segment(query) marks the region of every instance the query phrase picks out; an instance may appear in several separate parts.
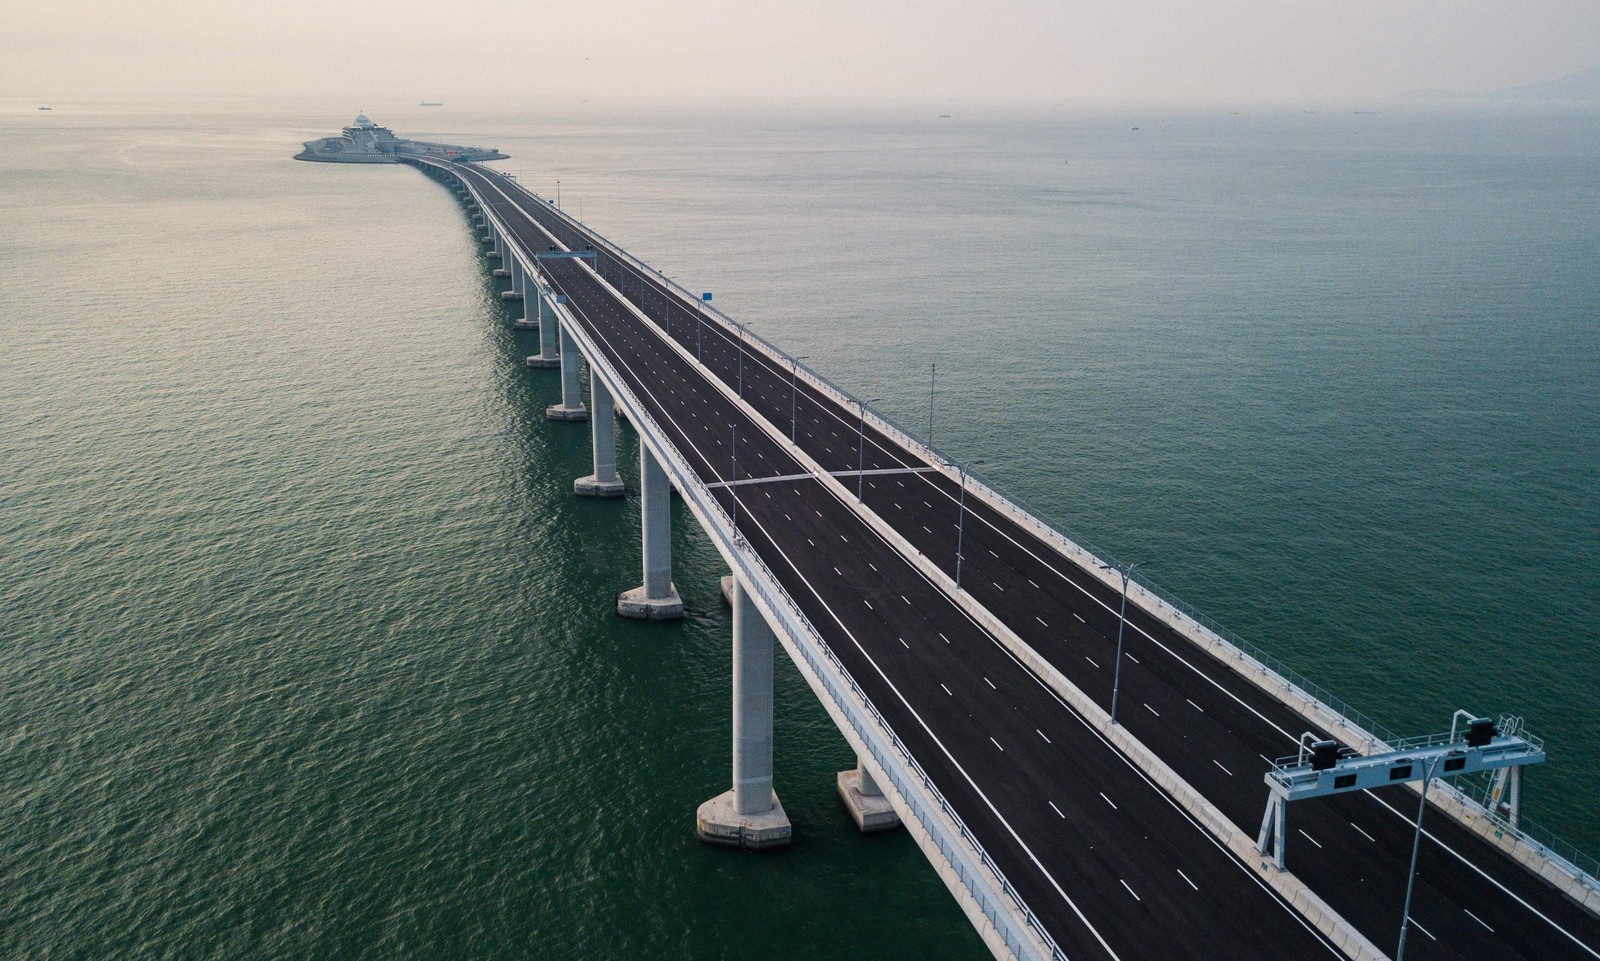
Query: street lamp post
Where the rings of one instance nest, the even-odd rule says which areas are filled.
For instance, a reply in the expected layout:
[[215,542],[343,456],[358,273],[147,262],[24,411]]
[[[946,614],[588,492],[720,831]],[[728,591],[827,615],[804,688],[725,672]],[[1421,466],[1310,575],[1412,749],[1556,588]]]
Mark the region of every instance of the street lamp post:
[[860,418],[858,429],[858,503],[862,501],[864,493],[864,413],[866,404],[880,402],[879,398],[863,400],[857,399],[858,410]]
[[791,360],[792,367],[791,376],[791,443],[797,443],[796,437],[797,425],[797,369],[799,360],[806,359],[808,355],[792,355]]
[[1146,562],[1138,561],[1121,568],[1112,567],[1104,564],[1098,566],[1105,570],[1115,570],[1121,574],[1123,590],[1119,615],[1119,626],[1115,659],[1113,687],[1110,715],[1110,723],[1115,727],[1120,683],[1120,673],[1126,617],[1126,607],[1129,581],[1133,570]]
[[730,425],[732,434],[731,463],[729,490],[732,502],[732,522],[735,539],[738,539],[738,504],[737,489],[735,483],[737,479],[737,423]]
[[976,459],[958,465],[961,479],[958,513],[958,537],[956,555],[955,584],[959,591],[962,572],[964,524],[965,509],[964,505],[967,473],[970,466],[983,464],[984,460]]
[[738,356],[738,397],[742,400],[742,373],[744,349],[744,333],[746,324],[741,322],[735,322],[739,332],[738,344],[736,349]]
[[[667,293],[665,311],[665,318],[666,332],[669,339],[671,338],[671,299],[670,294],[664,288],[664,293]],[[673,278],[663,274],[666,284],[670,284]]]
[[698,306],[698,321],[696,327],[696,359],[699,363],[702,359],[703,330],[706,325],[704,313],[704,306],[706,301],[710,300],[711,292],[704,292],[701,296]]
[[1417,816],[1401,924],[1395,961],[1403,961],[1409,924],[1409,915],[1420,845],[1420,841],[1428,791],[1439,757],[1434,757],[1425,761],[1425,768]]
[[930,450],[932,449],[932,440],[934,425],[934,388],[936,373],[936,362],[930,362],[930,389],[929,412],[929,426],[927,438],[927,445]]

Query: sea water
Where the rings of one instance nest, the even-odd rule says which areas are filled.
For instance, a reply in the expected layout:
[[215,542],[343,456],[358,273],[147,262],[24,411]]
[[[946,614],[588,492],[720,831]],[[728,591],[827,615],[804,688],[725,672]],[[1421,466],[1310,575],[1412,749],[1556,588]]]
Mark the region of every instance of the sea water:
[[836,800],[832,775],[854,759],[794,669],[779,659],[776,784],[797,829],[792,850],[752,857],[695,843],[692,812],[730,777],[729,619],[716,591],[722,563],[685,511],[674,516],[674,577],[691,613],[682,624],[638,624],[613,615],[613,595],[639,581],[637,504],[575,499],[570,482],[588,471],[588,429],[545,422],[557,375],[529,369],[481,250],[449,193],[408,167],[294,164],[300,141],[334,132],[361,107],[403,135],[498,147],[513,156],[496,164],[845,386],[944,449],[1041,515],[1114,556],[1397,731],[1436,732],[1456,709],[1520,713],[1548,743],[1551,762],[1528,775],[1528,812],[1583,847],[1598,850],[1600,603],[1600,113],[1576,108],[1227,108],[787,104],[726,108],[541,102],[535,98],[423,107],[273,102],[0,104],[0,712],[0,956],[26,958],[749,957],[982,958],[986,950],[907,836],[860,837]]

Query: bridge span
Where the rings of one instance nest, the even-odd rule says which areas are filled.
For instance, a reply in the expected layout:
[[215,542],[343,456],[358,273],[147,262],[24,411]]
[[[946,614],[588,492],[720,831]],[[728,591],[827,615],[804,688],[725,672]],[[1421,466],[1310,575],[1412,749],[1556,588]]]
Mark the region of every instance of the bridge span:
[[[550,419],[591,422],[595,473],[574,483],[576,494],[616,496],[625,483],[616,472],[613,409],[630,421],[641,441],[642,583],[618,596],[619,613],[647,618],[682,615],[671,575],[668,487],[676,489],[732,570],[734,715],[732,789],[701,806],[696,828],[704,839],[755,848],[786,842],[791,829],[772,781],[773,640],[780,641],[860,759],[839,785],[863,825],[903,822],[997,957],[1097,959],[1386,958],[1395,950],[1410,867],[1416,795],[1402,786],[1340,795],[1295,809],[1285,870],[1257,852],[1255,835],[1268,794],[1262,777],[1309,732],[1365,754],[1388,749],[1383,735],[1267,666],[1137,583],[1130,584],[1120,670],[1116,667],[1123,582],[1107,565],[881,416],[508,177],[468,163],[410,161],[459,192],[526,313],[516,326],[540,331],[531,366],[560,367],[561,400],[546,411]],[[1458,792],[1435,784],[1418,859],[1406,958],[1600,959],[1600,891],[1593,879]],[[1120,677],[1115,722],[1111,719],[1114,674]]]

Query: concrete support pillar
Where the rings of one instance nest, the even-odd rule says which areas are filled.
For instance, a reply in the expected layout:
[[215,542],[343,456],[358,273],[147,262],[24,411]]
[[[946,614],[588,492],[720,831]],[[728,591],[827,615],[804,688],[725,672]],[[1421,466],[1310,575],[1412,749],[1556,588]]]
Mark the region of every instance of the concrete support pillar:
[[860,830],[864,833],[886,830],[899,826],[901,822],[873,776],[865,761],[859,757],[856,768],[838,773],[836,780],[837,788],[842,800]]
[[649,620],[674,619],[683,617],[683,603],[671,579],[671,562],[670,487],[665,472],[649,448],[640,444],[640,490],[642,525],[643,582],[640,587],[618,594],[617,611],[623,616]]
[[733,789],[702,804],[696,812],[696,834],[702,841],[752,849],[787,845],[792,839],[792,827],[773,788],[773,684],[774,634],[742,584],[735,579],[733,609]]
[[581,496],[604,498],[615,498],[623,496],[624,486],[616,471],[616,455],[614,411],[613,398],[607,387],[591,367],[590,386],[590,416],[592,427],[594,472],[573,482],[575,493]]
[[528,327],[537,327],[540,333],[540,353],[527,358],[526,362],[529,367],[544,368],[557,367],[560,363],[555,314],[552,299],[555,295],[547,288],[540,288],[534,294],[538,320],[534,321],[525,315],[523,324]]
[[509,290],[502,293],[502,298],[509,300],[522,300],[524,297],[526,281],[526,269],[519,258],[513,257],[508,265],[511,269],[511,286]]
[[[582,402],[579,374],[580,355],[566,329],[554,318],[549,324],[559,327],[562,399],[560,404],[549,406],[546,411],[547,419],[563,421],[581,421],[588,418],[588,412]],[[541,320],[541,335],[545,321]]]
[[495,268],[493,272],[493,276],[505,278],[510,276],[509,262],[510,258],[506,239],[503,234],[496,234],[495,248],[489,255],[491,259],[500,261],[500,266]]

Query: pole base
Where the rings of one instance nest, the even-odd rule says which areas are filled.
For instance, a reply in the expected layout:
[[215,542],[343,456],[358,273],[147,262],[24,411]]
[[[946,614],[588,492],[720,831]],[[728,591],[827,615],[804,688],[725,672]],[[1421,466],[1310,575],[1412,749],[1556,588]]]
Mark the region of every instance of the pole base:
[[[524,318],[520,318],[513,321],[512,325],[514,330],[538,330],[540,326],[538,321]],[[559,365],[559,357],[556,357],[554,362]]]
[[733,596],[735,581],[734,575],[725,575],[720,578],[720,588],[721,594],[725,602],[731,607],[733,604]]
[[485,253],[486,258],[492,260],[502,260],[501,254],[497,251],[492,250]]
[[598,481],[594,475],[588,475],[577,479],[574,483],[574,493],[579,496],[598,498],[621,498],[625,492],[624,482],[618,477],[608,481]]
[[651,598],[647,597],[642,586],[617,594],[617,612],[620,616],[645,620],[670,620],[681,619],[684,615],[684,607],[680,596],[674,585],[669,588],[669,594],[663,597]]
[[[511,272],[508,268],[501,267],[493,269],[492,276],[499,278],[508,278],[511,276]],[[491,258],[495,260],[500,258]]]
[[[533,355],[526,358],[526,365],[530,368],[539,368],[548,369],[560,367],[560,356],[550,357],[545,357],[541,355]],[[518,327],[517,324],[531,324],[536,328],[538,322],[518,321],[512,325],[518,329],[531,329],[527,327]]]
[[886,797],[879,795],[874,796],[862,794],[859,788],[859,773],[855,768],[838,772],[836,780],[839,795],[861,832],[868,833],[893,829],[902,823]]
[[734,793],[730,790],[701,804],[696,813],[696,837],[703,842],[749,850],[761,850],[789,846],[792,841],[792,826],[775,792],[772,793],[772,809],[758,814],[737,814],[734,804]]
[[562,404],[548,406],[545,413],[547,420],[574,422],[587,421],[589,416],[587,409],[583,405],[569,406]]
[[509,301],[522,301],[524,297],[523,293],[515,290],[506,290],[501,293],[501,299]]

